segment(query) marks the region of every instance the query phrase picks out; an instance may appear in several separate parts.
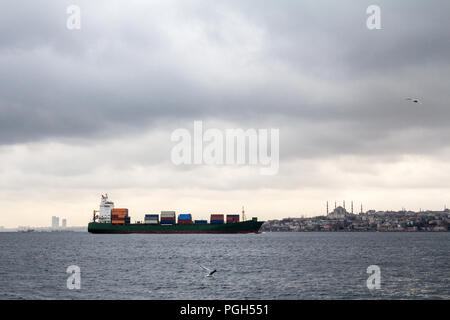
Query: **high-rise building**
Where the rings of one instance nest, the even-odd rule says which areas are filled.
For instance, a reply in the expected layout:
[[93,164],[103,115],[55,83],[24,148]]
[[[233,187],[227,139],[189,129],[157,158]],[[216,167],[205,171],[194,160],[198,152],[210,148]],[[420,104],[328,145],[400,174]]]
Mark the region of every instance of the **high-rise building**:
[[56,229],[59,228],[59,217],[53,216],[52,217],[52,229]]
[[67,223],[66,219],[62,219],[62,228],[66,228],[67,227]]

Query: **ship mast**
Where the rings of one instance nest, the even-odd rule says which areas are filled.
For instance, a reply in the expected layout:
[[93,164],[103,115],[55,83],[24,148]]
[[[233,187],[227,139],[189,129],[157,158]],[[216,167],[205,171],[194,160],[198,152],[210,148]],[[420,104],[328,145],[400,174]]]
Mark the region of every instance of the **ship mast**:
[[93,210],[93,222],[96,222],[96,213],[100,212],[97,210]]
[[245,214],[244,205],[242,208],[242,221],[246,221]]

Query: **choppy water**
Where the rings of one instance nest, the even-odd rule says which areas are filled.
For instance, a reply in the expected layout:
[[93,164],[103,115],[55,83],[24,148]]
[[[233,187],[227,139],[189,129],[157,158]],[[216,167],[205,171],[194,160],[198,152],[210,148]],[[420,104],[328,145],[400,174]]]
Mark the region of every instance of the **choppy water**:
[[[242,235],[99,235],[69,233],[0,233],[0,299],[250,299],[450,299],[450,233],[270,233]],[[372,291],[367,288],[366,281],[369,276],[366,272],[368,265],[378,265],[381,269],[381,289]],[[81,290],[69,290],[66,283],[69,276],[66,272],[68,265],[78,265],[81,270]],[[218,268],[215,277],[206,279],[200,265]]]

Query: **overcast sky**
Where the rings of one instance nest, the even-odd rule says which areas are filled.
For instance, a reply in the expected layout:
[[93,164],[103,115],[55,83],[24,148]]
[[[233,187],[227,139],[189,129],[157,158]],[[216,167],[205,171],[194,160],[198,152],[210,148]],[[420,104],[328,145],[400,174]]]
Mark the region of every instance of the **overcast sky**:
[[[197,218],[208,218],[211,213],[238,213],[244,204],[248,215],[264,219],[325,214],[325,202],[355,201],[355,210],[362,202],[365,209],[441,209],[450,203],[450,60],[450,1],[273,1],[191,1],[7,1],[0,2],[0,226],[13,227],[20,225],[49,226],[52,214],[68,219],[68,225],[87,225],[93,209],[98,209],[101,193],[107,192],[118,207],[129,207],[132,219],[142,219],[144,214],[169,209],[191,213]],[[171,160],[171,133],[178,128],[192,130],[194,120],[201,120],[206,128],[278,128],[280,132],[280,171],[274,176],[259,175],[259,166],[240,165],[216,166],[175,166]],[[381,7],[381,30],[368,30],[366,7],[375,3]],[[81,10],[81,30],[67,30],[67,6],[77,4]],[[406,101],[406,97],[420,98],[421,104]]]

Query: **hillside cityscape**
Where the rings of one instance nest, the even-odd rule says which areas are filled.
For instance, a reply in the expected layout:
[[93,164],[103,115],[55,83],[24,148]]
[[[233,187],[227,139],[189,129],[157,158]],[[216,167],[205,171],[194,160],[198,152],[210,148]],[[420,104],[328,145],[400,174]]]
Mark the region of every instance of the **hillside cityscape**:
[[419,212],[403,210],[399,211],[382,211],[370,210],[366,212],[361,211],[357,214],[353,214],[353,202],[351,213],[345,209],[345,201],[343,206],[335,206],[334,211],[328,212],[328,202],[327,205],[327,215],[307,218],[285,218],[281,220],[270,220],[263,224],[260,231],[265,232],[293,232],[316,231],[408,231],[449,231],[450,217],[450,210],[447,208],[441,211],[419,211]]

